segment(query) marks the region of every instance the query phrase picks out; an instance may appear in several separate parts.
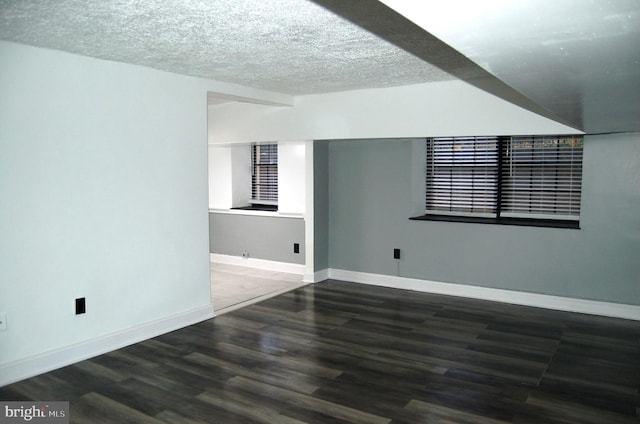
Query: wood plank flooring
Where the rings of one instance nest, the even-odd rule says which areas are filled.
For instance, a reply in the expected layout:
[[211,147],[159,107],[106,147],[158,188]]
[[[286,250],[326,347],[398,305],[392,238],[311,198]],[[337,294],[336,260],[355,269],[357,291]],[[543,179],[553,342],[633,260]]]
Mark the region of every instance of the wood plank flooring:
[[522,423],[640,423],[640,322],[620,320],[331,281],[306,286],[216,318],[43,375],[0,388],[0,400],[69,400],[72,423]]

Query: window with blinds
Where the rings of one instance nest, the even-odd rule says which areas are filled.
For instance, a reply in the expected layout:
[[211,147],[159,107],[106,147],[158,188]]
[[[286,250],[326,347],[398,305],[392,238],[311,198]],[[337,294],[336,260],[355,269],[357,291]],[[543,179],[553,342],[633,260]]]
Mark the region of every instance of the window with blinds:
[[497,201],[498,141],[497,137],[472,137],[468,138],[441,138],[427,140],[427,179],[426,202],[428,211],[460,213],[472,213],[493,214],[496,210]]
[[257,204],[276,205],[278,198],[278,164],[277,143],[270,144],[252,144],[252,195],[251,204]]
[[501,211],[503,216],[536,215],[545,217],[562,216],[567,218],[578,217],[580,213],[582,170],[583,141],[581,137],[511,137],[503,150],[502,185],[502,204]]
[[583,140],[581,136],[530,136],[526,137],[461,137],[431,138],[426,140],[426,214],[488,218],[471,222],[485,222],[521,225],[534,225],[578,228],[581,196]]

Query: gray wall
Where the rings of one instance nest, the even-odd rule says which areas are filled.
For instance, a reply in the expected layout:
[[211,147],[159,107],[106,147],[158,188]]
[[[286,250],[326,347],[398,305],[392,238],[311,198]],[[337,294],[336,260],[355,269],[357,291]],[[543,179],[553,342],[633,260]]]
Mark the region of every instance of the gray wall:
[[328,246],[329,240],[329,214],[328,216],[329,186],[328,151],[329,142],[325,141],[319,141],[313,143],[314,149],[314,272],[329,268]]
[[[328,160],[329,172],[329,264],[331,268],[465,284],[562,296],[640,305],[640,176],[640,133],[585,137],[583,192],[580,230],[419,221],[409,221],[412,211],[412,187],[417,176],[412,177],[411,141],[335,141],[330,143]],[[398,265],[392,255],[392,248],[402,248],[402,258]]]
[[[274,216],[263,216],[220,213],[209,213],[209,229],[210,253],[214,253],[235,256],[241,256],[243,252],[248,252],[251,258],[255,258],[289,263],[304,264],[305,252],[304,219]],[[293,243],[300,243],[300,254],[293,254]]]

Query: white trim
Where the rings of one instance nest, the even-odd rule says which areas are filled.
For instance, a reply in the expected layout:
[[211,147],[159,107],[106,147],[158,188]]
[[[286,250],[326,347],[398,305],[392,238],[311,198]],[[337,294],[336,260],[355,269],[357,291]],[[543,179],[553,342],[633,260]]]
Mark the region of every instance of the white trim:
[[210,262],[247,267],[271,271],[282,272],[303,275],[305,274],[305,265],[303,264],[288,263],[255,258],[245,258],[238,256],[220,254],[210,253]]
[[215,316],[212,303],[204,306],[188,311],[132,327],[118,332],[109,334],[75,344],[8,363],[0,366],[0,386],[2,386],[28,378],[112,351],[139,342],[209,319]]
[[314,176],[315,172],[314,165],[314,142],[307,140],[305,143],[305,217],[304,225],[305,229],[305,268],[303,281],[315,282],[315,277],[313,276],[315,269],[315,205]]
[[328,279],[329,277],[329,269],[324,269],[310,274],[306,273],[304,275],[303,281],[309,283],[316,283],[321,282]]
[[279,218],[285,218],[304,219],[306,215],[295,213],[282,213],[275,211],[246,210],[240,209],[218,209],[209,207],[209,213],[218,214],[242,215],[257,216],[261,216]]
[[336,269],[330,268],[328,274],[331,279],[347,281],[358,283],[438,294],[485,300],[550,309],[596,315],[634,320],[640,321],[640,306],[548,295],[500,289],[432,281],[402,277],[367,273]]
[[324,269],[314,273],[314,282],[321,282],[330,278],[329,276],[330,270],[331,269]]

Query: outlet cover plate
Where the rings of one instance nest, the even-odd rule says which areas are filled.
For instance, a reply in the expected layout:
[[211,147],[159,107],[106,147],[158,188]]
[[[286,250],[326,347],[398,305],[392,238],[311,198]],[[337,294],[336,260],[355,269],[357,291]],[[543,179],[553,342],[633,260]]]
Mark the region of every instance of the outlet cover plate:
[[84,297],[80,298],[75,299],[75,314],[78,315],[86,313],[86,301]]

